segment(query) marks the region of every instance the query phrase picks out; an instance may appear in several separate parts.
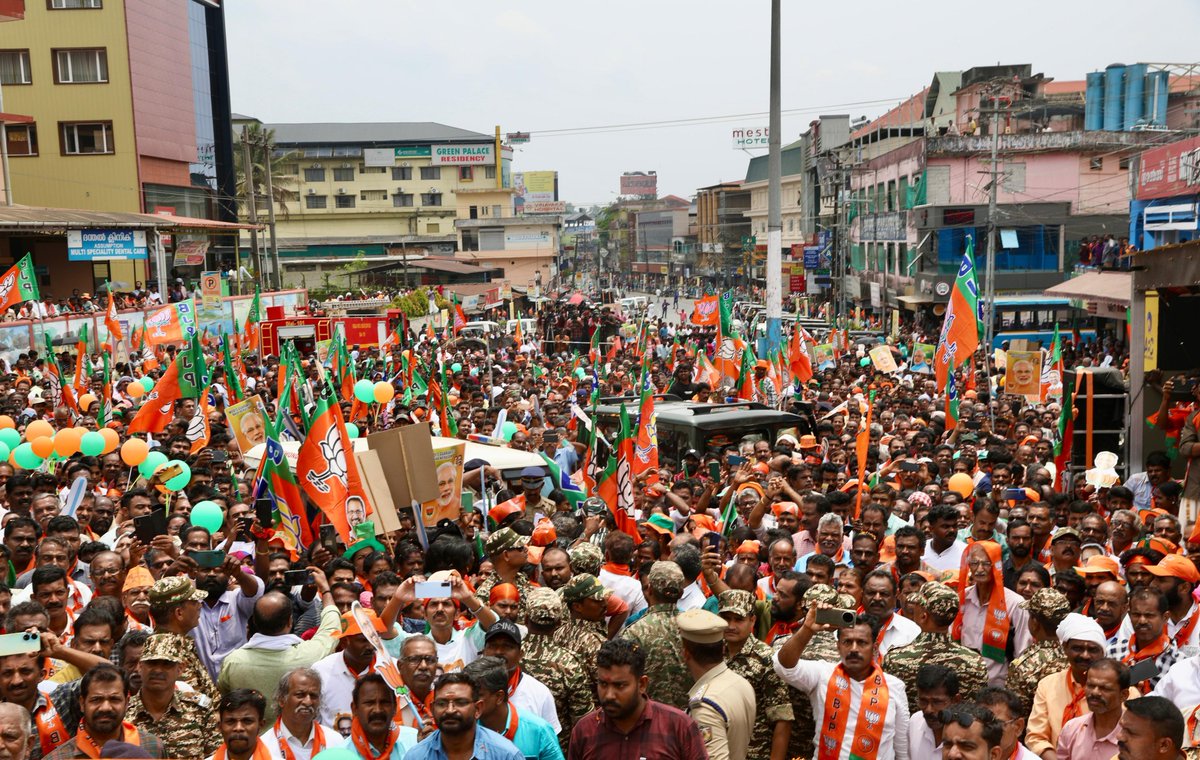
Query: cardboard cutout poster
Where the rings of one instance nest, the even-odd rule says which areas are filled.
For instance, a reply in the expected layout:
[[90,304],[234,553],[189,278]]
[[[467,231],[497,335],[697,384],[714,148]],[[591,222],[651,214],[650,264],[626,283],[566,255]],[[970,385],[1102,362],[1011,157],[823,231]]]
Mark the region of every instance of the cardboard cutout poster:
[[815,366],[819,369],[827,369],[835,366],[836,362],[836,357],[834,347],[832,343],[814,344],[813,350]]
[[266,442],[265,423],[267,413],[265,405],[260,396],[256,394],[246,398],[242,401],[227,407],[226,412],[227,421],[241,452],[244,456],[256,445]]
[[873,364],[878,371],[885,373],[892,373],[896,372],[898,368],[891,350],[890,346],[882,344],[874,347],[869,351],[869,355]]
[[908,369],[913,373],[932,374],[932,366],[930,362],[936,351],[936,347],[931,344],[918,343],[914,342],[912,346],[912,351]]
[[434,470],[437,486],[437,498],[422,502],[421,507],[422,522],[427,527],[433,527],[442,519],[457,520],[461,514],[462,504],[461,498],[464,460],[465,456],[465,442],[433,450]]
[[1041,375],[1041,356],[1040,351],[1014,351],[1010,350],[1007,355],[1005,378],[1005,392],[1011,395],[1036,396],[1040,395]]

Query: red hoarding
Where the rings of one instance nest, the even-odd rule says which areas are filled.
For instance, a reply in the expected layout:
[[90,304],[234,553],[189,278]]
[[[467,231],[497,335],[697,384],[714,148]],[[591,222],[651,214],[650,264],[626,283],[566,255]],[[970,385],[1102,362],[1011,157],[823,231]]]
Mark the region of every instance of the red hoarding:
[[620,182],[620,194],[624,195],[657,197],[657,176],[652,174],[622,174]]
[[1149,199],[1200,194],[1200,137],[1193,137],[1149,150],[1141,154],[1136,194],[1137,199]]

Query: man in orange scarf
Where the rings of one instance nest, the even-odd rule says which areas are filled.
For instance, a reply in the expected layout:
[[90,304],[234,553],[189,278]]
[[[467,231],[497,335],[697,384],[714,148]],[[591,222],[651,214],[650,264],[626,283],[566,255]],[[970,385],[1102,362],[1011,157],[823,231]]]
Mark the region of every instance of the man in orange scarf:
[[224,740],[213,755],[213,760],[270,760],[270,753],[260,736],[264,731],[266,703],[262,694],[252,689],[236,689],[223,696],[218,705],[218,728]]
[[1110,655],[1121,657],[1123,662],[1131,667],[1144,660],[1153,660],[1158,671],[1156,675],[1134,684],[1142,693],[1148,694],[1158,683],[1179,657],[1179,649],[1166,631],[1168,605],[1165,596],[1153,589],[1139,589],[1130,596],[1128,607],[1128,616],[1134,632],[1122,648],[1119,644],[1115,651],[1110,649]]
[[[785,682],[808,695],[814,708],[814,719],[819,731],[815,739],[817,760],[836,760],[843,755],[843,746],[849,745],[849,756],[872,760],[907,755],[907,726],[909,713],[904,684],[894,676],[884,673],[878,664],[877,640],[880,622],[872,615],[857,615],[851,626],[839,628],[815,622],[818,609],[830,609],[830,604],[811,604],[803,625],[775,655],[774,670]],[[799,659],[814,635],[823,630],[836,630],[840,663]]]
[[396,693],[379,673],[370,673],[359,678],[355,686],[352,703],[353,719],[351,735],[352,749],[364,760],[398,760],[416,745],[418,732],[414,727],[398,725],[395,721],[397,702]]
[[961,602],[958,617],[952,629],[952,635],[965,646],[981,653],[988,662],[988,680],[990,685],[1003,685],[1007,675],[1008,663],[1023,652],[1030,642],[1027,611],[1019,606],[1024,600],[1020,595],[1004,586],[1001,547],[991,540],[973,543],[964,554],[964,580],[960,587]]
[[82,719],[75,736],[64,742],[46,756],[46,760],[68,760],[81,757],[98,759],[106,743],[117,742],[138,746],[153,758],[165,758],[166,754],[160,739],[123,720],[127,705],[124,676],[115,666],[105,664],[93,668],[81,679],[79,697]]

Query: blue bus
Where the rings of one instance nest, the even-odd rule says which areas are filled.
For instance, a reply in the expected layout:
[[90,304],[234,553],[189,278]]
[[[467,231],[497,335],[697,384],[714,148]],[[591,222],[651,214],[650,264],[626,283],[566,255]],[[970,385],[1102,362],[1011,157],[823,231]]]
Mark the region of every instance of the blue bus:
[[1019,340],[1040,341],[1043,348],[1050,348],[1056,323],[1061,334],[1067,339],[1071,338],[1072,329],[1077,329],[1085,342],[1096,340],[1095,318],[1082,309],[1074,307],[1069,299],[1048,297],[1036,294],[1024,295],[998,296],[994,302],[993,317],[993,348],[999,348],[1006,341]]

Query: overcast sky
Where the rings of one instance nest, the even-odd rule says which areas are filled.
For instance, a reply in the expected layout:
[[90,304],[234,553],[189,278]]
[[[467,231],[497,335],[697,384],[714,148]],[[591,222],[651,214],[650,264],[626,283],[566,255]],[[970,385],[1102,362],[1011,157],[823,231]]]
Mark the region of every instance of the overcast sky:
[[[561,199],[579,203],[606,203],[615,196],[621,171],[658,171],[660,192],[690,197],[699,186],[744,178],[748,155],[731,147],[732,128],[766,126],[768,102],[769,4],[768,0],[607,0],[601,3],[566,0],[486,2],[479,0],[237,0],[226,3],[234,111],[274,122],[433,121],[490,134],[493,130],[534,132],[532,142],[516,149],[515,171],[558,170]],[[1200,3],[1195,0],[1036,0],[1010,0],[1005,3],[898,3],[893,0],[860,0],[856,3],[783,1],[783,141],[794,139],[821,112],[875,117],[928,84],[934,71],[1003,63],[1031,63],[1034,70],[1060,80],[1077,79],[1112,62],[1185,61],[1200,58],[1194,36],[1181,31],[1200,28]],[[763,114],[709,124],[563,135],[537,135],[538,131],[747,114]]]

